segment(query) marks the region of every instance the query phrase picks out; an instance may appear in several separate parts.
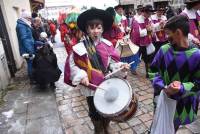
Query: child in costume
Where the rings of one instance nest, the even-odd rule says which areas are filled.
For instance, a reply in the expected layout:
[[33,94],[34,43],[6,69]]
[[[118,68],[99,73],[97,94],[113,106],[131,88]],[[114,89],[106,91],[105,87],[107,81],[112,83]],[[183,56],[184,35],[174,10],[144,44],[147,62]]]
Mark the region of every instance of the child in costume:
[[79,85],[82,95],[86,96],[89,109],[89,115],[94,125],[95,133],[109,133],[110,129],[109,124],[110,120],[109,120],[98,113],[94,105],[93,98],[96,88],[90,85],[89,82],[98,86],[104,80],[104,76],[110,71],[122,67],[129,68],[129,65],[124,63],[119,63],[120,59],[119,55],[114,48],[112,43],[106,39],[102,38],[102,32],[110,29],[113,23],[113,19],[111,15],[107,12],[103,10],[99,9],[91,9],[82,13],[78,18],[77,23],[79,28],[84,32],[86,36],[81,42],[72,47],[73,52],[71,54],[67,59],[65,66],[65,70],[64,79],[65,83],[73,85]]
[[168,97],[173,99],[177,101],[176,109],[174,119],[174,125],[176,132],[180,125],[188,124],[192,122],[196,119],[197,115],[199,101],[200,81],[200,50],[192,46],[188,40],[189,28],[189,23],[187,17],[180,15],[179,16],[175,16],[169,19],[164,28],[168,38],[169,43],[162,46],[157,53],[151,65],[151,70],[149,74],[152,84],[154,88],[154,98],[159,95],[163,89],[168,96]]

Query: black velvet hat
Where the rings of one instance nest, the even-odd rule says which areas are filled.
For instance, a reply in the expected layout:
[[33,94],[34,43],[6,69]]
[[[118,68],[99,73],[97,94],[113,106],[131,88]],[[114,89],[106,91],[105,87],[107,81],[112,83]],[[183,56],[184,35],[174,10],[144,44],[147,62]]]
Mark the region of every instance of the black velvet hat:
[[106,11],[99,9],[90,9],[80,14],[77,20],[77,24],[80,30],[84,32],[85,34],[86,32],[86,26],[87,22],[92,20],[97,19],[101,20],[103,23],[103,27],[104,31],[106,31],[110,29],[113,23],[113,18],[111,14],[110,14]]
[[143,8],[143,5],[138,5],[136,9],[137,10],[139,10]]
[[116,10],[119,8],[125,9],[124,8],[124,6],[120,4],[114,7],[115,11]]
[[116,14],[116,13],[113,7],[108,7],[105,11],[109,12],[114,18]]
[[143,7],[142,10],[142,11],[147,12],[155,12],[156,10],[151,6],[153,5],[147,5]]
[[200,2],[200,0],[185,0],[185,2],[183,3],[188,4],[198,2]]
[[161,6],[158,6],[156,9],[156,11],[165,11],[165,8]]

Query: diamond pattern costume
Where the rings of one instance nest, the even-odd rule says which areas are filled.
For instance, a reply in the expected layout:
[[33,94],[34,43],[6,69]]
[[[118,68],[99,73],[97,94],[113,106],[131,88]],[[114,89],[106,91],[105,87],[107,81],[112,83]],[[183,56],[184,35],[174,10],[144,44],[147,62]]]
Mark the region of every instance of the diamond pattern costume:
[[198,93],[200,90],[200,51],[196,48],[189,47],[189,48],[182,50],[176,50],[175,47],[169,44],[165,44],[167,45],[163,45],[156,55],[151,65],[151,70],[149,74],[154,88],[154,97],[160,94],[161,90],[163,89],[172,82],[175,81],[180,81],[181,83],[181,88],[178,93],[169,97],[176,100],[177,100],[177,105],[175,114],[174,121],[175,126],[184,125],[184,124],[188,124],[194,121],[197,115],[198,106],[199,102],[199,97]]

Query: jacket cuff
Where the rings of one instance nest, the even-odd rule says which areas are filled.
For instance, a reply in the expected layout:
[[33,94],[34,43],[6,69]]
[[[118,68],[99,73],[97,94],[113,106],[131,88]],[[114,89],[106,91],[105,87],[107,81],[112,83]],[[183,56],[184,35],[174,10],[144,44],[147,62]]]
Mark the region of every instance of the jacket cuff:
[[140,37],[144,37],[147,36],[147,30],[146,29],[142,29],[141,31],[140,29]]
[[76,85],[80,84],[81,80],[85,77],[87,77],[87,73],[83,70],[79,70],[74,77],[72,81],[73,86],[74,85]]

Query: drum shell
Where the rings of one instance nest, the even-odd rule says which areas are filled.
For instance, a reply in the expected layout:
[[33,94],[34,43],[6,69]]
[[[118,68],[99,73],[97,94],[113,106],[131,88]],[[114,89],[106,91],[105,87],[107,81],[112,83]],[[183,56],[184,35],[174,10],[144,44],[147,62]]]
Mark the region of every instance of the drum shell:
[[130,91],[131,91],[130,94],[131,92],[130,96],[132,96],[128,103],[127,102],[127,106],[126,104],[123,109],[116,113],[112,114],[106,114],[101,112],[97,109],[98,112],[104,117],[109,119],[113,121],[119,122],[123,122],[128,120],[132,118],[135,114],[137,110],[138,105],[138,101],[137,97],[135,93],[130,85],[127,80],[122,80],[126,82],[128,86]]

